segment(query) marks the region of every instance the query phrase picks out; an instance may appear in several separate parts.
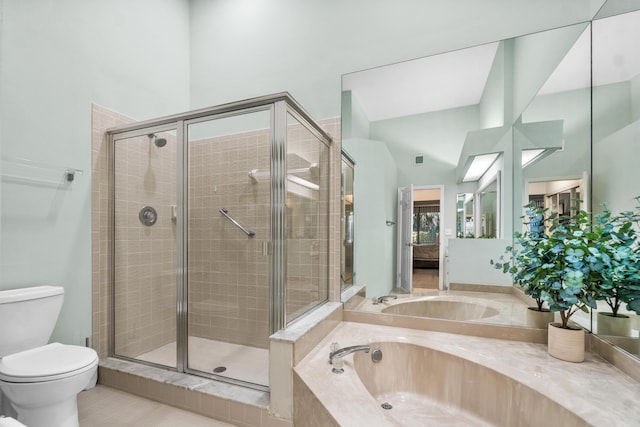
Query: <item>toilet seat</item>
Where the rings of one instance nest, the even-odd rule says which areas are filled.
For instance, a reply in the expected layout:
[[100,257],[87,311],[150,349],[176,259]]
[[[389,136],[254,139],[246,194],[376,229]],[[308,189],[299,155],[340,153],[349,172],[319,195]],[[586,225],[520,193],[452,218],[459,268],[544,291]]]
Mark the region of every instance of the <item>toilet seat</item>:
[[97,353],[92,348],[56,343],[52,343],[47,345],[6,356],[0,359],[0,381],[16,383],[29,383],[51,381],[77,375],[91,369],[97,365],[98,361]]

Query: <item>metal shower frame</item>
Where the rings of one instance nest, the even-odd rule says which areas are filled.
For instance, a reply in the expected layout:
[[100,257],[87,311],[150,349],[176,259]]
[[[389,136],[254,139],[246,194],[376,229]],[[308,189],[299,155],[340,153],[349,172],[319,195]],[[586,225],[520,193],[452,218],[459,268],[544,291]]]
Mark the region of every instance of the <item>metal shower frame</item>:
[[[286,91],[272,95],[263,96],[120,126],[107,130],[109,145],[109,283],[110,287],[109,316],[109,356],[130,360],[138,363],[161,367],[212,378],[222,381],[260,389],[265,387],[242,381],[206,373],[188,368],[188,284],[188,258],[187,243],[188,193],[186,173],[188,166],[188,144],[186,138],[188,125],[208,120],[226,118],[259,111],[271,111],[271,140],[270,163],[271,175],[270,196],[271,216],[269,249],[270,259],[269,285],[270,291],[270,335],[282,329],[288,324],[285,307],[287,278],[286,227],[286,185],[287,173],[286,156],[287,114],[291,115],[321,142],[331,149],[332,139]],[[176,249],[178,254],[176,275],[177,293],[176,322],[177,364],[173,368],[115,354],[115,190],[115,141],[165,131],[176,131],[177,150]],[[331,159],[328,174],[331,183]],[[329,241],[327,241],[327,253],[329,253]],[[327,264],[327,279],[330,268]]]

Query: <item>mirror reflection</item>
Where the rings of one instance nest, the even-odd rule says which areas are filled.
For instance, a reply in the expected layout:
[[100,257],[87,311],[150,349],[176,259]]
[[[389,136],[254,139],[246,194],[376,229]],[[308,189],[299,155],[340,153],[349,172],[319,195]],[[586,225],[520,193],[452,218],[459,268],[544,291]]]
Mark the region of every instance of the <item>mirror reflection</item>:
[[475,238],[475,230],[474,223],[475,225],[474,214],[474,197],[473,193],[457,193],[456,208],[457,212],[456,217],[456,238]]
[[[498,257],[512,240],[513,232],[523,230],[524,205],[531,203],[567,216],[579,209],[600,212],[605,204],[613,213],[634,209],[640,192],[637,161],[640,156],[639,132],[640,52],[633,45],[640,37],[640,12],[629,12],[629,7],[610,0],[593,21],[343,76],[343,145],[353,152],[363,175],[384,177],[384,183],[367,181],[356,187],[362,212],[376,212],[388,219],[399,202],[396,189],[425,185],[441,186],[439,290],[428,292],[416,285],[408,291],[425,299],[446,299],[446,311],[437,311],[434,302],[420,314],[413,308],[405,314],[524,326],[526,321],[523,309],[527,304],[508,290],[513,284],[489,267],[489,260]],[[406,264],[415,272],[417,268],[400,255],[408,251],[401,239],[393,246],[396,237],[405,231],[400,223],[393,231],[369,222],[359,231],[380,237],[378,242],[367,241],[361,261],[387,264],[382,274],[363,275],[354,282],[367,285],[367,296],[376,297],[398,291]],[[630,320],[623,332],[598,327],[598,316],[584,313],[574,319],[584,327],[602,335],[632,354],[639,354],[639,315],[623,310]],[[398,302],[389,299],[384,307],[375,308],[371,298],[358,309],[383,311]],[[393,102],[385,102],[385,97],[375,98],[378,93],[394,93]],[[607,311],[608,305],[600,303],[596,312]],[[484,160],[483,167],[471,166]],[[404,107],[395,109],[401,99]]]
[[[500,183],[498,173],[491,181],[475,193],[457,193],[457,199],[456,238],[499,238],[499,222],[500,208],[499,203],[500,199],[499,194]],[[475,205],[477,201],[477,208]]]
[[[605,206],[615,213],[634,209],[638,205],[634,199],[640,194],[640,173],[636,162],[640,157],[640,132],[639,111],[640,94],[638,87],[640,80],[640,52],[637,47],[637,41],[640,36],[640,12],[637,11],[593,20],[593,212],[601,212]],[[621,303],[618,319],[605,315],[613,310],[603,301],[599,301],[596,313],[593,317],[595,332],[637,357],[640,353],[639,335],[640,317],[628,309],[625,303]]]
[[411,281],[410,290],[438,289],[439,283],[441,236],[441,188],[414,187],[412,195],[413,200],[412,229],[411,242],[408,248],[412,253],[410,258],[411,262],[407,266],[410,270],[405,273],[405,283],[410,277]]
[[354,273],[353,268],[354,253],[353,249],[354,237],[354,168],[355,164],[349,154],[343,151],[342,153],[341,174],[341,240],[342,244],[341,253],[341,291],[352,285]]
[[[553,72],[542,83],[536,95],[515,121],[513,128],[514,166],[514,175],[514,231],[525,231],[522,223],[525,213],[524,206],[532,202],[559,214],[561,222],[579,209],[590,210],[589,193],[585,188],[591,177],[591,146],[590,123],[591,116],[590,87],[590,43],[591,27],[585,23],[555,30],[555,44],[547,47],[548,56],[561,59],[555,64],[548,62],[543,67],[553,68]],[[587,329],[591,330],[591,315],[580,311],[570,319]],[[532,37],[548,37],[544,34]]]
[[526,188],[528,195],[528,202],[534,206],[555,211],[562,217],[566,217],[575,214],[577,210],[585,209],[584,202],[580,202],[584,196],[583,183],[583,179],[575,179],[573,180],[541,181],[542,182],[529,182]]
[[480,224],[481,230],[480,238],[496,238],[498,235],[498,226],[497,228],[499,211],[498,202],[498,181],[497,179],[492,182],[480,192]]

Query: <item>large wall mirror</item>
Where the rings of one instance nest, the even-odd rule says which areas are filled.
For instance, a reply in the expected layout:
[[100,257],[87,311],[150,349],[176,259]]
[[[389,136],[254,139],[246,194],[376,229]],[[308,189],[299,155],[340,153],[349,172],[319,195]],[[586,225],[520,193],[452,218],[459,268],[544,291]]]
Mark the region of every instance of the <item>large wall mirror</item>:
[[[513,188],[514,206],[514,231],[523,231],[522,217],[524,213],[523,206],[531,203],[557,211],[559,215],[564,216],[581,209],[590,210],[590,192],[587,184],[591,182],[591,77],[590,52],[591,24],[579,24],[529,36],[533,38],[553,38],[555,42],[545,49],[543,67],[552,70],[535,95],[513,124],[514,182]],[[588,330],[592,329],[590,313],[578,312],[571,319]]]
[[[511,242],[514,231],[522,230],[523,206],[531,202],[569,215],[576,199],[582,200],[577,208],[598,211],[604,201],[614,212],[635,207],[634,197],[640,195],[640,172],[634,163],[640,158],[640,50],[632,48],[640,36],[640,12],[630,11],[628,5],[609,1],[592,21],[359,72],[343,76],[343,146],[353,154],[362,175],[388,177],[384,184],[369,179],[355,183],[354,192],[359,201],[359,212],[366,216],[378,212],[395,224],[396,188],[411,186],[438,186],[442,189],[437,264],[439,279],[432,288],[413,287],[414,294],[432,295],[459,292],[461,297],[474,295],[496,310],[466,321],[526,326],[525,314],[514,306],[523,302],[505,291],[512,286],[511,278],[492,268],[489,261],[498,257]],[[357,284],[366,284],[369,298],[392,293],[400,275],[394,254],[398,252],[397,235],[403,231],[383,223],[363,220],[358,229],[359,235],[377,235],[378,240],[356,248]],[[639,320],[633,314],[632,329],[627,337],[608,338],[637,356]],[[584,328],[598,332],[592,315],[586,314],[575,318]],[[389,265],[367,277],[368,263]]]
[[354,242],[354,231],[355,227],[354,220],[354,197],[355,162],[348,153],[343,150],[341,164],[341,231],[341,282],[341,292],[353,284],[355,273],[353,268],[354,256],[353,246]]
[[[616,15],[617,10],[603,9],[602,13],[593,21],[593,92],[593,197],[592,202],[594,212],[602,211],[604,203],[613,212],[632,210],[638,206],[634,198],[640,195],[640,171],[638,167],[640,156],[640,53],[636,42],[640,39],[640,10]],[[638,336],[640,328],[640,316],[626,310],[626,304],[622,304],[621,311],[631,317],[624,328],[616,330],[606,329],[600,315],[594,315],[594,332],[636,356],[640,356],[640,340]],[[603,302],[599,302],[597,313],[609,312],[612,310]]]

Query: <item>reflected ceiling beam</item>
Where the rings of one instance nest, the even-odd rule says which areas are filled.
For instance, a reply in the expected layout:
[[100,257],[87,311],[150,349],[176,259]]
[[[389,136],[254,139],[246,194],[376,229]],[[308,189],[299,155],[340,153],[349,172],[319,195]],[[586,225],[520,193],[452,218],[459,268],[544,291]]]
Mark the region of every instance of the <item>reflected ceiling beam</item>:
[[519,121],[514,125],[514,142],[516,147],[520,149],[521,163],[521,167],[524,168],[531,165],[556,151],[564,149],[564,120],[552,120],[550,121],[545,121],[526,123]]
[[504,151],[502,141],[505,136],[510,132],[511,126],[503,126],[499,127],[478,130],[468,132],[459,158],[456,170],[457,183],[478,181],[493,164],[500,154]]
[[521,167],[524,168],[530,164],[534,162],[539,159],[541,155],[545,153],[546,149],[528,149],[522,150],[521,161]]

